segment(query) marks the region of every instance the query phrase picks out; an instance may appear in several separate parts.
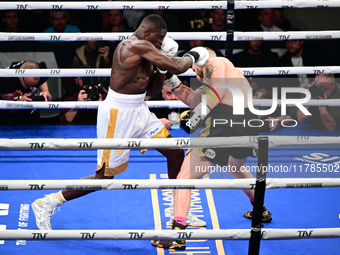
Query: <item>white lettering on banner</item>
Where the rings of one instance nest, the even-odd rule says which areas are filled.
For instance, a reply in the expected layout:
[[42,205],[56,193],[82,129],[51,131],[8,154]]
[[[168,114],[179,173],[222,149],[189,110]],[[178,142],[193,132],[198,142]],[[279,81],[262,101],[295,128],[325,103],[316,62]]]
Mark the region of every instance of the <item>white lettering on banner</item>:
[[9,211],[9,204],[5,203],[0,203],[0,216],[4,216],[8,215]]
[[332,35],[307,35],[306,34],[305,39],[332,39]]
[[33,36],[10,36],[12,35],[8,36],[8,40],[33,40],[36,38]]
[[258,36],[238,36],[237,39],[240,40],[262,40],[265,38]]
[[[339,156],[332,156],[327,154],[321,153],[312,153],[308,156],[304,156],[302,157],[307,159],[314,160],[318,160],[322,162],[327,162],[337,160],[340,158]],[[337,162],[332,162],[332,164],[340,164],[340,161],[335,161]]]
[[[1,225],[0,223],[0,230],[6,230],[7,226],[8,225]],[[5,241],[4,240],[0,240],[0,244],[4,244]]]
[[5,107],[10,108],[14,108],[12,107],[17,108],[33,108],[33,105],[31,104],[17,104],[9,103],[5,105],[7,106]]
[[87,36],[80,36],[75,39],[78,41],[87,41],[94,40],[99,41],[103,40],[103,37],[99,36],[95,37]]
[[[27,230],[29,218],[30,206],[29,204],[21,204],[20,207],[19,215],[18,226],[18,230]],[[17,240],[16,243],[16,245],[26,245],[26,240]]]

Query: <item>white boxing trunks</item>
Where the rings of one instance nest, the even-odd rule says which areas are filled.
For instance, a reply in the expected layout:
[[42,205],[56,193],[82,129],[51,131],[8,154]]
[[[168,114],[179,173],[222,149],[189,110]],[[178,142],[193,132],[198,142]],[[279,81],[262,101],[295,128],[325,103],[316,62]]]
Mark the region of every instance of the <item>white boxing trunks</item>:
[[[158,118],[154,114],[150,112],[147,105],[144,101],[145,94],[121,94],[109,89],[107,97],[99,106],[97,120],[97,138],[104,138],[108,139],[117,138],[165,138],[170,134],[169,132]],[[119,150],[101,149],[97,151],[97,171],[101,169],[105,162],[105,176],[113,176],[119,174],[127,169],[130,150]]]

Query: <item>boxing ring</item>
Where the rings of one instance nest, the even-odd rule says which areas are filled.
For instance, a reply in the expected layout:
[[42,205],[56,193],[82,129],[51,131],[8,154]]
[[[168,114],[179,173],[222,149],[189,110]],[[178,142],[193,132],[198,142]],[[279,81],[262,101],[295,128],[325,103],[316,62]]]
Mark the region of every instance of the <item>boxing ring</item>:
[[[249,239],[253,248],[248,254],[269,254],[338,254],[340,250],[339,239],[340,235],[339,176],[339,162],[340,129],[330,133],[299,126],[289,133],[280,128],[273,137],[270,133],[261,134],[261,138],[251,137],[204,140],[190,138],[181,130],[171,130],[174,139],[116,139],[111,141],[95,139],[95,126],[42,126],[38,127],[0,127],[0,154],[1,166],[0,179],[1,198],[0,205],[0,241],[0,250],[7,254],[58,254],[62,253],[81,254],[247,254]],[[210,147],[247,146],[261,149],[258,159],[248,159],[246,165],[250,167],[254,166],[274,164],[272,171],[260,172],[255,180],[235,180],[230,173],[208,173],[203,180],[167,180],[165,158],[152,149],[142,156],[136,150],[131,151],[129,169],[112,180],[73,180],[93,173],[96,162],[95,150],[101,148],[134,149],[149,148],[183,148],[202,147],[208,143]],[[66,189],[81,189],[116,190],[96,192],[66,204],[52,218],[53,231],[39,231],[36,227],[29,204],[50,190]],[[168,226],[171,188],[192,188],[192,211],[207,222],[206,228],[188,228],[182,231],[165,230]],[[32,76],[51,77],[110,76],[110,69],[64,69],[24,70],[20,72],[10,69],[0,69],[0,75],[9,77]],[[332,38],[340,38],[340,31],[318,32],[255,32],[249,33],[233,32],[233,40],[249,40],[261,37],[262,40],[282,40],[282,34],[286,38],[295,39]],[[273,222],[262,227],[255,217],[250,227],[250,221],[241,217],[242,212],[250,209],[247,199],[238,189],[255,188],[257,207],[262,205],[266,189],[266,205],[273,214]],[[27,109],[98,108],[98,102],[24,102],[0,101],[0,107],[4,109]],[[282,70],[291,74],[340,73],[340,67],[335,66],[321,67],[241,68],[244,75],[282,74]],[[1,2],[0,9],[15,9],[18,5],[22,9],[52,9],[54,5],[64,9],[95,9],[85,2],[13,3]],[[132,33],[87,33],[83,34],[58,34],[59,40],[74,41],[99,40],[123,40]],[[244,9],[255,4],[258,8],[271,7],[282,7],[283,1],[218,1],[218,8]],[[187,239],[187,249],[181,252],[156,249],[146,240],[176,238]],[[168,33],[174,40],[196,39],[211,40],[217,38],[230,42],[230,33]],[[193,9],[192,2],[173,2],[133,2],[133,8],[149,9],[166,4],[168,9]],[[50,40],[56,34],[38,34],[0,33],[0,40]],[[131,2],[95,2],[96,9],[131,9]],[[288,1],[291,6],[298,8],[319,6],[321,1]],[[148,102],[150,107],[184,107],[181,102]],[[313,99],[304,105],[340,105],[337,100],[327,100],[327,104]],[[217,2],[198,2],[195,8],[215,8]],[[255,105],[267,106],[272,104],[267,100],[254,100]],[[327,1],[328,7],[339,7],[340,3],[335,1]],[[314,169],[306,169],[306,165],[315,165]],[[193,75],[192,70],[182,75]],[[275,166],[284,165],[276,171]]]

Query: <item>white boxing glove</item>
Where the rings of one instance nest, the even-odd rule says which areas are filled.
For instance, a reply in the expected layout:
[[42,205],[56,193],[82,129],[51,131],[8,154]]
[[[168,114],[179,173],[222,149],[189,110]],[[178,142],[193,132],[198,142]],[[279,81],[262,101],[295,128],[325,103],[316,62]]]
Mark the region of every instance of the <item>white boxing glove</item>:
[[190,50],[190,51],[183,55],[183,57],[187,57],[187,56],[191,57],[195,66],[202,66],[205,64],[209,57],[209,53],[207,49],[203,47],[196,47]]
[[[169,37],[165,37],[161,46],[161,51],[172,56],[174,56],[177,52],[179,47],[178,43]],[[166,74],[167,72],[167,70],[165,70],[159,67],[157,67],[158,71],[162,74]]]
[[165,53],[169,54],[174,57],[177,52],[179,47],[178,43],[171,38],[166,36],[163,40],[163,42],[161,46],[161,50]]

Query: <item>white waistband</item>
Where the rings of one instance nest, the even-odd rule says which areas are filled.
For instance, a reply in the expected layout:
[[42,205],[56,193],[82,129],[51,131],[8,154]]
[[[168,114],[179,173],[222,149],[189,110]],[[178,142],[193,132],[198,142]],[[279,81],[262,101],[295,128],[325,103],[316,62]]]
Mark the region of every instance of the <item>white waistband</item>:
[[119,103],[130,104],[135,104],[140,105],[144,100],[146,93],[145,91],[143,94],[124,94],[118,93],[109,88],[109,90],[107,96],[107,100],[108,98],[111,102],[112,101]]

